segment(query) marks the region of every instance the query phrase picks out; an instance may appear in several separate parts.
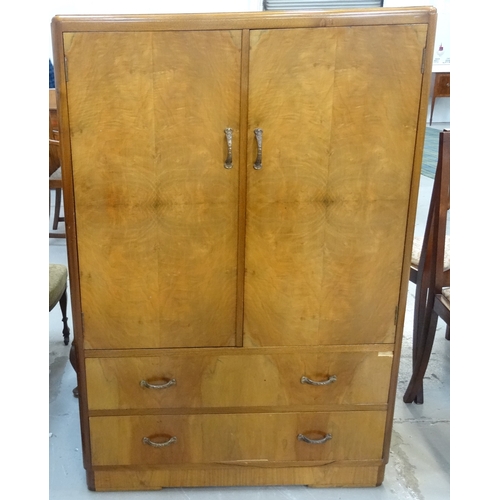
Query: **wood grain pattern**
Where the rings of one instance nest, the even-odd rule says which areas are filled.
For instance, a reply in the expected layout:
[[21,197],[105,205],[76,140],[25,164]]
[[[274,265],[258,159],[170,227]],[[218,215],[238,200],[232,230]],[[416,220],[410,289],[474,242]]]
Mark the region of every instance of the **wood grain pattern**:
[[362,25],[411,24],[427,24],[430,20],[435,22],[436,11],[435,7],[411,7],[399,8],[355,9],[305,12],[301,11],[226,13],[194,14],[185,15],[181,14],[158,14],[153,16],[145,14],[141,15],[134,14],[124,15],[110,14],[86,16],[82,15],[76,15],[56,16],[53,21],[57,28],[62,23],[67,31],[119,31],[123,32],[138,31],[187,30],[240,29],[263,29],[302,28]]
[[[90,417],[93,466],[116,465],[144,465],[218,463],[228,464],[248,461],[279,462],[299,461],[303,462],[381,459],[386,412],[359,411],[359,412],[247,414],[145,416],[103,417]],[[313,439],[320,439],[330,432],[333,438],[320,446],[302,442],[297,439],[299,432]],[[155,448],[143,443],[143,436],[159,443],[175,436],[178,442],[163,448]]]
[[[82,308],[85,320],[85,346],[89,348],[235,345],[235,334],[239,129],[240,33],[215,31],[200,33],[81,33],[65,36],[69,71],[68,94],[71,128]],[[234,128],[233,155],[235,166],[231,171],[224,168],[226,149],[224,129],[228,127]]]
[[[312,354],[261,354],[258,349],[254,352],[243,355],[185,354],[181,356],[175,354],[152,357],[86,358],[86,364],[89,410],[104,410],[161,408],[168,411],[174,408],[188,408],[193,409],[235,407],[286,407],[300,405],[323,405],[386,404],[393,358],[391,353],[371,351],[365,352],[328,352]],[[337,380],[328,386],[313,386],[300,383],[302,375],[316,381],[323,381],[334,375]],[[177,384],[165,389],[150,389],[139,386],[142,379],[151,383],[164,384],[174,378]]]
[[[219,485],[308,484],[316,486],[373,486],[381,483],[389,450],[402,328],[405,292],[405,265],[409,265],[436,17],[433,7],[350,11],[196,15],[66,16],[53,19],[58,106],[61,112],[61,142],[76,345],[82,371],[78,374],[84,458],[89,489],[116,490]],[[178,381],[174,391],[149,395],[137,380],[163,381],[174,376]],[[254,171],[255,127],[264,128],[264,170]],[[141,443],[144,433],[156,440],[175,432],[181,438],[173,447],[155,449]],[[321,380],[334,371],[339,379],[332,386],[316,387],[296,383],[301,374]],[[234,129],[233,171],[224,170],[226,126]],[[296,442],[298,432],[321,438],[327,428],[335,437],[324,446]]]
[[167,468],[136,469],[132,468],[99,468],[92,475],[93,482],[95,477],[95,484],[94,488],[98,491],[106,491],[158,489],[165,487],[197,487],[210,485],[215,486],[242,486],[294,484],[299,485],[318,485],[332,487],[363,487],[378,486],[381,482],[380,478],[383,474],[384,465],[374,465],[369,462],[353,466],[332,464],[308,466],[282,466],[273,468],[269,467],[215,466],[192,467],[188,468],[171,466]]
[[[393,343],[395,334],[395,312],[398,303],[420,94],[422,57],[426,39],[426,26],[405,26],[366,27],[254,31],[251,39],[249,112],[250,128],[263,128],[263,170],[249,169],[248,190],[246,303],[244,345],[290,345],[379,342]],[[396,55],[387,56],[395,39],[402,40]],[[255,153],[255,145],[249,151],[249,165]]]

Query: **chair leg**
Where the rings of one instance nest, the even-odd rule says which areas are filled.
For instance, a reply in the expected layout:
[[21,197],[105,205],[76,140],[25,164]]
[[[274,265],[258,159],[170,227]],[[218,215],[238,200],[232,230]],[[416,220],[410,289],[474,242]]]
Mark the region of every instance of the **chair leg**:
[[[417,372],[424,348],[425,341],[424,334],[427,316],[429,313],[427,309],[428,305],[428,289],[422,282],[417,288],[415,296],[414,322],[413,335],[413,356],[412,367],[413,373]],[[423,404],[423,390],[422,383],[417,381],[413,390],[416,395],[414,402],[417,404]]]
[[[73,340],[70,350],[70,354],[69,356],[70,362],[78,377],[78,363],[77,359],[76,348]],[[74,397],[78,398],[79,396],[78,386],[73,389],[73,393]]]
[[61,198],[61,194],[62,190],[60,188],[56,188],[55,191],[55,206],[54,213],[53,226],[53,230],[57,230],[60,219]]
[[423,380],[428,364],[432,350],[434,340],[437,326],[438,316],[434,311],[432,311],[429,322],[428,328],[424,329],[422,337],[422,347],[420,357],[418,359],[406,391],[403,397],[403,401],[406,403],[412,403],[421,404],[424,402],[423,393]]
[[427,312],[428,288],[427,283],[418,281],[416,286],[415,295],[413,331],[413,357],[412,362],[413,370],[415,370],[419,357],[420,359],[422,348],[422,330],[424,327]]
[[67,345],[69,344],[69,338],[70,332],[67,321],[68,319],[66,315],[67,305],[67,294],[66,290],[65,290],[59,302],[61,308],[63,325],[63,332],[64,344]]
[[433,125],[432,124],[433,112],[434,111],[435,99],[436,99],[433,95],[431,106],[431,110],[429,126]]

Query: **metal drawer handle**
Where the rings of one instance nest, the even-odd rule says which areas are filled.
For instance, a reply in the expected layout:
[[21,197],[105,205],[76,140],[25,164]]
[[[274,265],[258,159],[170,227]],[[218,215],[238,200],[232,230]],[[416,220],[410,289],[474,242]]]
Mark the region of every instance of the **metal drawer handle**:
[[226,136],[227,146],[228,151],[227,153],[227,157],[224,166],[226,169],[230,169],[233,167],[232,160],[232,136],[233,130],[230,128],[226,128],[224,131]]
[[302,376],[300,380],[301,384],[308,384],[316,386],[321,386],[328,385],[336,381],[336,379],[337,379],[335,375],[331,375],[327,380],[323,381],[316,381],[312,380],[305,376]]
[[140,383],[141,386],[146,388],[153,389],[165,389],[174,385],[176,385],[176,379],[172,379],[167,382],[168,383],[162,384],[151,384],[149,383],[145,380],[141,380]]
[[152,441],[147,437],[143,437],[142,442],[143,440],[143,443],[156,448],[159,448],[168,446],[177,442],[177,438],[174,436],[167,441],[163,442],[156,442]]
[[327,442],[328,440],[332,439],[332,435],[329,433],[327,434],[326,434],[324,438],[316,440],[308,438],[302,434],[298,434],[297,439],[306,443],[311,444],[323,444]]
[[254,169],[258,170],[262,169],[262,140],[263,130],[259,128],[258,128],[254,130],[254,132],[257,142],[257,157],[253,166]]

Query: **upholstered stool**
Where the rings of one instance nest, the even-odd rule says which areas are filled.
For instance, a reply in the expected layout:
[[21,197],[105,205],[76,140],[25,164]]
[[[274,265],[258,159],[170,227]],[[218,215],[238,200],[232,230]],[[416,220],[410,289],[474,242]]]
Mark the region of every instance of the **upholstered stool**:
[[63,332],[64,344],[68,346],[70,331],[67,322],[66,310],[67,306],[67,295],[66,291],[67,287],[67,279],[68,275],[66,266],[58,264],[49,264],[49,312],[53,309],[58,302],[61,308],[63,325]]

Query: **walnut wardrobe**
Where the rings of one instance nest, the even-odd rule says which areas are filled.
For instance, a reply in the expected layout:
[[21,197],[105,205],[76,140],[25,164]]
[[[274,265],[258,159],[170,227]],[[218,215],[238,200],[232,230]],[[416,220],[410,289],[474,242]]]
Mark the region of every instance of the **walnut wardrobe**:
[[90,490],[158,489],[163,487],[292,484],[324,486],[372,486],[382,483],[389,450],[428,98],[436,17],[434,8],[381,9],[349,11],[170,15],[56,16],[52,23],[58,99],[66,224],[84,462]]

